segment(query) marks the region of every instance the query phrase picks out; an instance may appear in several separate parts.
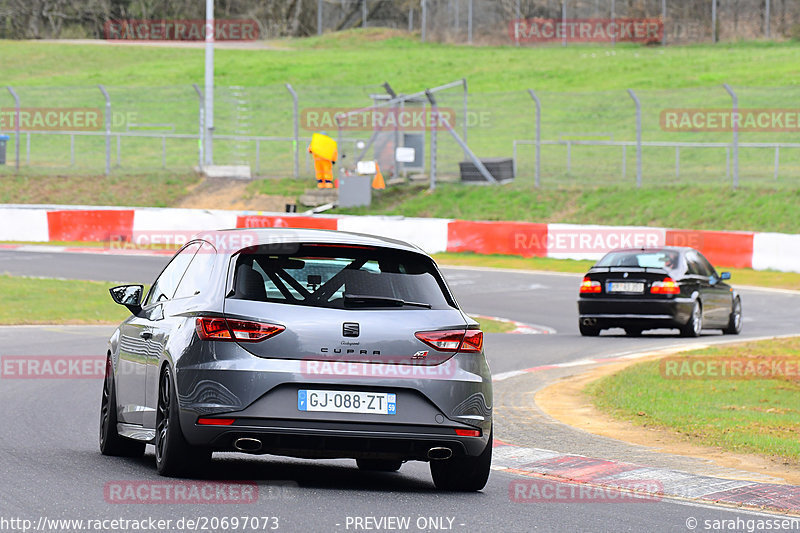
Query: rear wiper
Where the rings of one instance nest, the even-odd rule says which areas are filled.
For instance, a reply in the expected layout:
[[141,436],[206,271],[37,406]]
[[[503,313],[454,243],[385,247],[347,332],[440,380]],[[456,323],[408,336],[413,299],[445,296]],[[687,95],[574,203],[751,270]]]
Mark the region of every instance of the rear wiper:
[[412,306],[431,309],[431,304],[419,302],[411,302],[396,298],[376,296],[362,295],[344,294],[344,302],[346,306],[351,305],[384,305],[394,307]]

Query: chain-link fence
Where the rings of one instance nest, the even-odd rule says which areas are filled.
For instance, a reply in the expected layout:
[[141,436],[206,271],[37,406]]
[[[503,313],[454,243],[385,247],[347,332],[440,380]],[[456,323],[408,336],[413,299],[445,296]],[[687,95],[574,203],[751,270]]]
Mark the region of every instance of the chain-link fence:
[[[390,86],[330,87],[218,87],[215,92],[214,164],[248,165],[257,177],[313,177],[313,164],[306,149],[312,132],[324,132],[340,140],[340,168],[353,168],[359,159],[376,160],[386,177],[458,180],[461,175],[461,163],[496,158],[512,161],[518,183],[544,187],[595,184],[650,185],[712,183],[733,185],[766,184],[800,185],[800,87],[710,87],[693,89],[616,91],[572,93],[537,91],[470,93],[466,80],[456,80],[427,94],[396,95]],[[103,91],[97,87],[13,87],[0,93],[0,131],[9,136],[6,166],[0,165],[3,175],[19,169],[27,174],[91,174],[112,173],[138,173],[161,169],[187,172],[201,161],[201,95],[193,86],[143,87],[103,87],[108,95],[108,112]],[[18,99],[20,120],[15,120]]]
[[[317,0],[317,34],[355,27],[387,27],[419,32],[423,40],[463,43],[498,44],[524,44],[551,41],[564,44],[589,41],[614,43],[618,40],[612,36],[596,34],[599,26],[605,32],[613,22],[619,25],[625,21],[652,20],[661,23],[658,38],[650,41],[671,44],[761,38],[800,38],[800,3],[792,0],[704,0],[693,2],[677,0],[413,0],[389,2],[385,0]],[[534,25],[525,23],[534,20],[539,22],[552,21],[555,26],[553,36],[533,38]],[[581,21],[593,23],[591,36],[581,36],[580,31],[570,32],[569,28]],[[559,22],[568,29],[564,38],[556,34]],[[622,26],[612,26],[620,32],[619,41],[626,40]]]

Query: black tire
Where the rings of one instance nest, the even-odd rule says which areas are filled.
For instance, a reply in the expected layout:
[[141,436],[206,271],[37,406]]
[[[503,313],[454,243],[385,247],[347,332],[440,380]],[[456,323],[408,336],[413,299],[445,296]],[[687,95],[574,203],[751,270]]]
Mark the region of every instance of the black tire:
[[111,357],[107,356],[106,371],[102,392],[99,434],[99,445],[101,453],[108,456],[135,457],[140,457],[144,454],[146,443],[129,439],[119,435],[117,429],[117,412],[115,386]]
[[687,324],[680,328],[681,337],[699,337],[703,327],[702,305],[699,300],[696,300],[693,305],[692,312],[688,321]]
[[642,336],[643,329],[639,328],[631,327],[627,328],[625,328],[626,335],[630,337],[638,337]]
[[493,442],[493,431],[490,431],[489,439],[483,452],[478,456],[453,458],[445,460],[431,460],[430,465],[431,475],[436,488],[440,490],[470,492],[478,491],[484,488],[488,480],[491,465]]
[[178,402],[170,369],[167,365],[162,373],[159,385],[155,443],[156,459],[157,470],[160,475],[170,477],[189,475],[192,471],[203,467],[211,458],[211,449],[193,447],[187,443],[180,427]]
[[737,296],[733,304],[732,311],[729,318],[729,322],[727,327],[723,329],[723,333],[728,334],[737,335],[741,332],[742,324],[742,307],[740,298]]
[[591,326],[583,324],[582,321],[579,321],[579,330],[582,336],[587,336],[594,337],[599,335],[601,330],[595,326]]
[[357,465],[360,470],[379,472],[396,472],[402,465],[402,461],[398,460],[368,459],[356,459]]

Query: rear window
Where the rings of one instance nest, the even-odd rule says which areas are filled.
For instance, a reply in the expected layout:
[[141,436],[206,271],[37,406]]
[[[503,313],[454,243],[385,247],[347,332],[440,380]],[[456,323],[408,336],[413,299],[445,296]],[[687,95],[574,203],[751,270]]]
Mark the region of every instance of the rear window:
[[678,270],[680,263],[680,255],[678,251],[663,250],[659,251],[635,252],[612,252],[603,257],[595,266],[600,267],[629,267],[652,268],[659,268],[671,271]]
[[291,253],[275,253],[258,249],[241,252],[236,258],[232,293],[229,298],[341,309],[445,309],[456,307],[431,259],[421,254],[383,248],[317,244],[297,245]]

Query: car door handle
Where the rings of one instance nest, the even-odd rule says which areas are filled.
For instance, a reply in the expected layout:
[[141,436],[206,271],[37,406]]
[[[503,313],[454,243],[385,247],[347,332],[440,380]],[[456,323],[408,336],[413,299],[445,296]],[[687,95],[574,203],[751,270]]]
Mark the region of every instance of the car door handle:
[[140,337],[145,340],[149,340],[153,336],[152,332],[148,331],[144,331],[140,333]]

